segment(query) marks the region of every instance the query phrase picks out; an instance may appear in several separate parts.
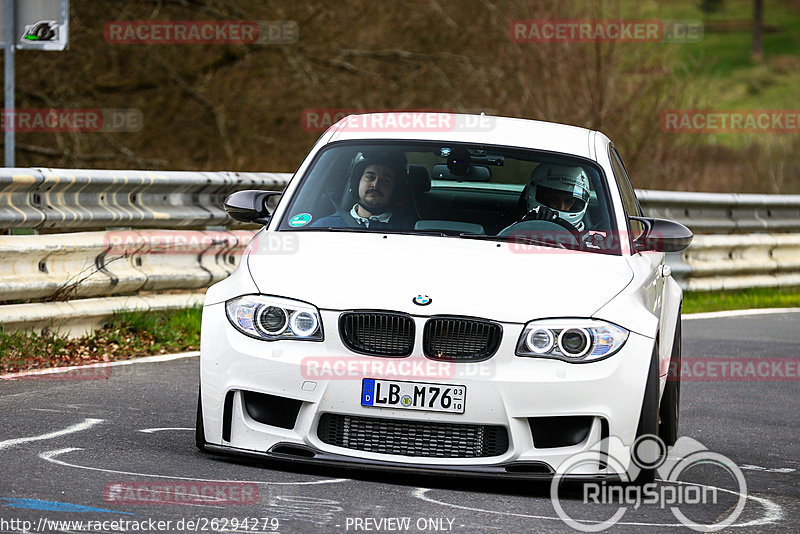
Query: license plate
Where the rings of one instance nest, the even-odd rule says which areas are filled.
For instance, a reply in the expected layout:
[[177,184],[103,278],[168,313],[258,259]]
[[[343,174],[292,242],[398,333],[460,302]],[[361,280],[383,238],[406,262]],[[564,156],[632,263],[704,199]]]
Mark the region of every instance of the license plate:
[[463,414],[465,409],[466,386],[460,385],[450,385],[388,380],[370,379],[365,378],[362,382],[362,406],[445,412]]

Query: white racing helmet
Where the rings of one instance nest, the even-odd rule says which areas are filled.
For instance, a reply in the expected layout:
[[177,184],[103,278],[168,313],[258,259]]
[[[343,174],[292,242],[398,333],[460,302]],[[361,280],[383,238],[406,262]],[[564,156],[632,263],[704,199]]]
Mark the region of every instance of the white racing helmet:
[[528,210],[532,210],[539,206],[545,206],[557,212],[560,218],[572,224],[577,230],[582,231],[584,227],[583,218],[586,212],[590,195],[589,184],[589,179],[582,167],[571,167],[546,163],[541,163],[533,170],[528,188],[526,201]]

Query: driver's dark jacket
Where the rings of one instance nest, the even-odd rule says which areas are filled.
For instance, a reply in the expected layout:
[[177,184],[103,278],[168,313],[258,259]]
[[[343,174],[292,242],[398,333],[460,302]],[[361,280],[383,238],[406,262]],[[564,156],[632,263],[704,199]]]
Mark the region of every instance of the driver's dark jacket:
[[[406,216],[404,216],[400,213],[393,213],[389,222],[385,223],[375,220],[370,220],[369,225],[370,229],[388,229],[409,230],[414,228],[415,221]],[[345,215],[350,219],[349,225],[340,214],[335,213],[319,219],[310,225],[314,227],[367,227],[359,223],[348,214]]]

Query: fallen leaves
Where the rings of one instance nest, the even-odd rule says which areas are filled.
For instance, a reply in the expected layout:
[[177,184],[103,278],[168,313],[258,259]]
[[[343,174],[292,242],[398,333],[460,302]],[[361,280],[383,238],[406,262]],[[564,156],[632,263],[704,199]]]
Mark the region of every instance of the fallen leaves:
[[51,331],[46,331],[40,334],[29,331],[9,332],[0,332],[0,374],[39,369],[109,362],[147,356],[189,351],[199,349],[199,321],[175,321],[176,313],[163,312],[159,314],[150,314],[145,321],[126,315],[115,316],[110,322],[90,336],[76,339],[69,339]]

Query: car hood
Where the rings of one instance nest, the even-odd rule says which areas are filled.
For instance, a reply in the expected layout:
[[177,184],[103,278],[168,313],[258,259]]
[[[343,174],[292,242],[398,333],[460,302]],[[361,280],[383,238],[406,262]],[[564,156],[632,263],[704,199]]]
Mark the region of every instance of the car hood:
[[[370,233],[315,231],[259,232],[246,253],[251,275],[261,293],[307,301],[321,309],[337,310],[358,309],[383,309],[424,316],[446,314],[486,318],[502,322],[523,323],[533,319],[547,317],[589,317],[618,293],[632,280],[633,274],[624,257],[551,248],[522,246],[511,243],[430,236]],[[427,295],[431,300],[430,304],[421,307],[412,301],[418,295]]]

